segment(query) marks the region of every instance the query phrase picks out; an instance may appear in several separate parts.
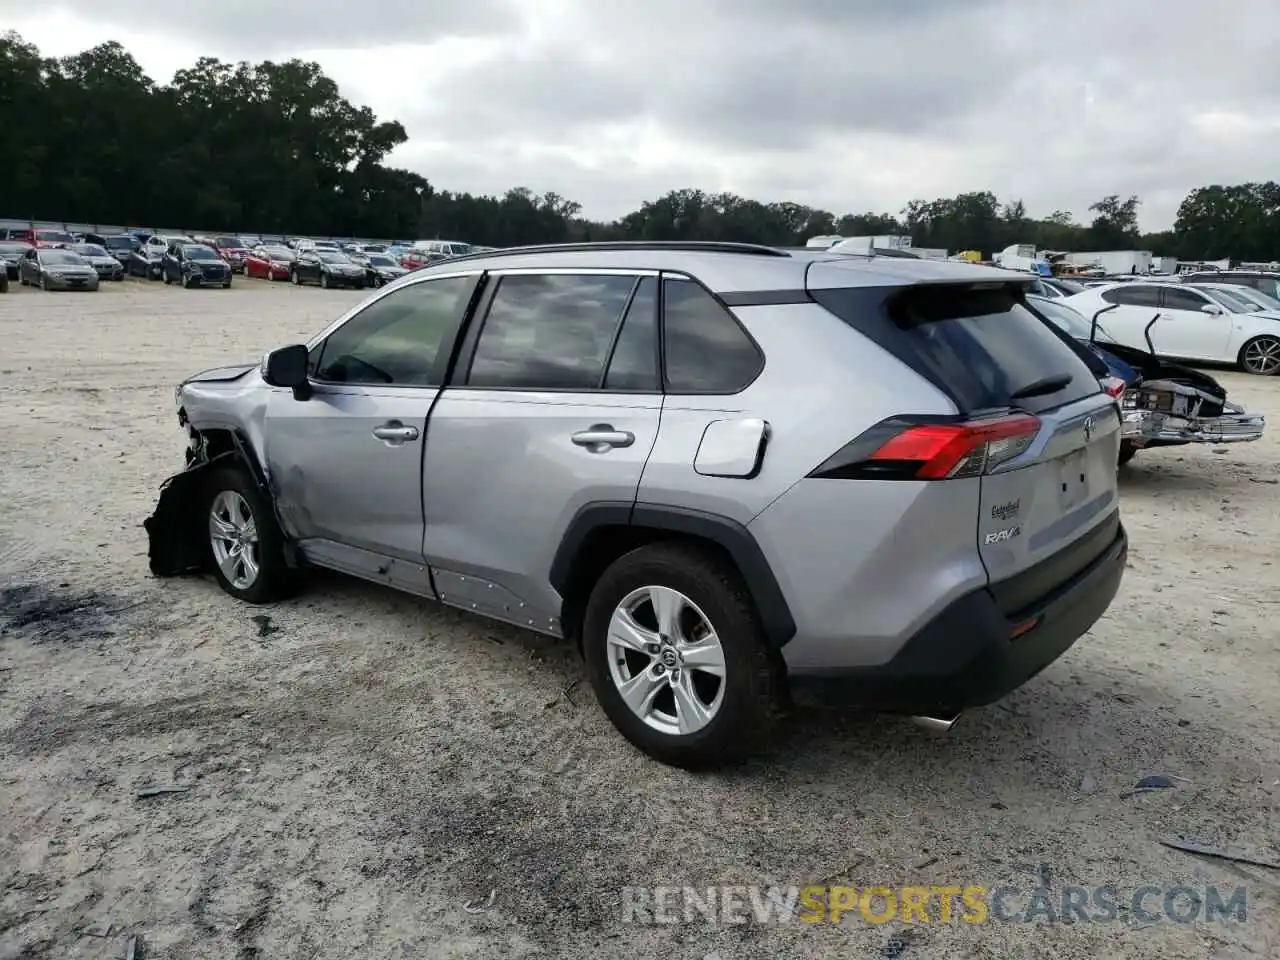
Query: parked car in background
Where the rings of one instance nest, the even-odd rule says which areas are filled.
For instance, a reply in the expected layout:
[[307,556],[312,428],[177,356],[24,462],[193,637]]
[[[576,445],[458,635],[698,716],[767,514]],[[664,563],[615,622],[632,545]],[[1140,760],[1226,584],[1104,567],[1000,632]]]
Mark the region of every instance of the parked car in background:
[[[1135,281],[1091,287],[1062,301],[1087,317],[1107,306],[1117,306],[1107,314],[1107,327],[1118,344],[1142,351],[1148,350],[1148,336],[1158,357],[1233,364],[1254,375],[1274,375],[1280,372],[1280,316],[1272,317],[1265,313],[1250,312],[1185,283]],[[1157,321],[1153,329],[1147,330],[1153,318]]]
[[17,239],[36,247],[52,247],[67,246],[76,242],[76,238],[69,232],[43,228],[19,230],[16,238],[11,230],[10,239]]
[[161,577],[208,569],[230,596],[257,604],[287,595],[300,574],[291,561],[345,572],[576,643],[604,714],[631,743],[657,760],[689,767],[726,762],[768,745],[789,694],[914,714],[934,729],[948,729],[962,709],[999,700],[1060,657],[1107,610],[1123,578],[1128,550],[1117,494],[1118,408],[1074,349],[1024,307],[1022,280],[969,264],[782,251],[754,245],[555,245],[452,260],[407,277],[346,311],[309,341],[280,347],[259,360],[193,375],[177,388],[177,421],[188,429],[187,469],[168,479],[147,525],[152,571]]
[[271,280],[289,280],[291,267],[297,256],[294,251],[282,245],[276,246],[263,244],[252,249],[245,260],[245,276],[251,278],[261,278]]
[[361,253],[351,255],[352,261],[364,267],[366,272],[366,285],[372,287],[382,286],[404,275],[408,272],[400,263],[385,254],[373,253]]
[[297,258],[291,266],[291,281],[296,285],[315,283],[324,288],[337,287],[363,288],[366,284],[366,269],[336,250],[306,249],[298,252]]
[[410,249],[399,260],[402,267],[409,271],[417,270],[449,259],[447,254],[416,249]]
[[412,243],[412,248],[421,252],[439,254],[445,257],[463,256],[471,252],[471,244],[465,242],[434,239],[432,240],[419,240]]
[[1206,283],[1242,285],[1255,289],[1271,297],[1280,299],[1280,273],[1264,271],[1226,270],[1222,271],[1202,271],[1180,275],[1182,282],[1192,284]]
[[124,274],[124,268],[120,261],[109,253],[106,248],[96,243],[78,243],[68,248],[83,257],[96,271],[100,280],[119,281],[123,280]]
[[1085,289],[1085,285],[1072,279],[1041,277],[1036,277],[1031,286],[1031,292],[1035,295],[1052,299],[1063,298],[1081,292]]
[[82,290],[95,291],[99,289],[99,275],[92,265],[77,253],[64,247],[34,247],[25,254],[20,264],[20,283],[25,286],[32,285],[44,290]]
[[31,244],[21,241],[13,241],[0,241],[0,260],[3,266],[3,272],[8,280],[17,280],[19,276],[19,263],[29,250],[33,249]]
[[1158,358],[1149,350],[1137,350],[1115,343],[1106,326],[1106,319],[1116,307],[1104,308],[1088,320],[1063,302],[1032,297],[1027,298],[1039,312],[1107,362],[1113,376],[1123,379],[1124,387],[1120,398],[1122,420],[1119,465],[1127,464],[1141,449],[1201,443],[1219,444],[1256,441],[1264,435],[1265,417],[1252,414],[1227,399],[1227,392],[1216,379],[1198,370]]
[[106,249],[107,253],[116,258],[123,266],[127,267],[131,253],[139,247],[140,241],[131,234],[104,235],[86,234],[84,238],[84,243],[91,243],[99,245]]
[[210,246],[200,244],[175,242],[171,244],[163,259],[163,277],[166,284],[178,282],[185,287],[214,286],[229,288],[232,283],[231,266]]
[[125,264],[127,275],[153,280],[160,280],[163,276],[163,259],[169,246],[157,237],[150,237],[140,243],[131,253]]
[[249,253],[249,249],[245,242],[242,238],[233,236],[221,236],[213,239],[212,246],[229,264],[233,273],[245,273],[245,260]]

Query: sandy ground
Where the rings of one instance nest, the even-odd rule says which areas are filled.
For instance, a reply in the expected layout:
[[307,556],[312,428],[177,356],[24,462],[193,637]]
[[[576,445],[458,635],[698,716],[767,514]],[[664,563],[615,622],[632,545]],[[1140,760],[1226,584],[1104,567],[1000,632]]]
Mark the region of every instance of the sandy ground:
[[[1127,580],[1109,614],[1061,661],[1005,702],[970,715],[944,738],[897,719],[844,713],[804,713],[779,754],[730,773],[702,777],[662,768],[636,755],[606,723],[562,646],[357,582],[319,575],[299,599],[264,611],[235,603],[210,581],[150,579],[142,524],[162,480],[183,462],[171,388],[183,375],[303,338],[360,296],[240,280],[231,291],[183,291],[130,280],[93,294],[44,294],[12,286],[0,307],[0,957],[88,958],[136,957],[676,957],[1181,958],[1280,957],[1280,873],[1165,849],[1157,840],[1174,835],[1278,861],[1280,782],[1280,564],[1280,383],[1223,373],[1233,397],[1271,416],[1271,435],[1258,444],[1143,453],[1122,473],[1123,507],[1133,544]],[[869,924],[855,914],[842,924],[622,924],[624,886],[794,884],[1014,886],[1016,912],[1039,884],[1118,888],[1118,922]],[[1246,922],[1145,922],[1127,909],[1132,892],[1146,885],[1248,890]],[[1148,775],[1175,777],[1172,788],[1130,793]],[[171,785],[186,792],[140,797],[145,788]]]

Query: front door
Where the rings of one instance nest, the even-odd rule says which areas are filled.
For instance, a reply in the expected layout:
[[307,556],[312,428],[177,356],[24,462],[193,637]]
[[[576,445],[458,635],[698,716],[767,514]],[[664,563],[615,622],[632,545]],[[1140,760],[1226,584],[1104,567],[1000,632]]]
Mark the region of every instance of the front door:
[[265,423],[265,454],[275,497],[286,529],[308,555],[318,551],[322,562],[350,569],[350,564],[333,563],[333,556],[359,557],[382,556],[422,564],[422,458],[429,411],[439,389],[445,360],[477,281],[475,275],[426,279],[393,291],[366,304],[312,347],[309,368],[312,395],[300,400],[287,388],[271,392]]
[[[1202,292],[1170,284],[1162,290],[1161,319],[1151,333],[1159,353],[1169,356],[1202,360],[1234,359],[1227,355],[1231,344],[1234,314],[1223,305],[1215,301]],[[1206,314],[1205,307],[1214,312]]]
[[548,582],[549,570],[564,533],[577,512],[589,503],[633,504],[645,465],[656,438],[663,400],[657,373],[657,276],[640,272],[579,270],[564,272],[510,271],[492,272],[484,318],[467,334],[454,383],[444,390],[431,416],[424,477],[425,552],[441,600],[547,633],[559,633],[560,597]]

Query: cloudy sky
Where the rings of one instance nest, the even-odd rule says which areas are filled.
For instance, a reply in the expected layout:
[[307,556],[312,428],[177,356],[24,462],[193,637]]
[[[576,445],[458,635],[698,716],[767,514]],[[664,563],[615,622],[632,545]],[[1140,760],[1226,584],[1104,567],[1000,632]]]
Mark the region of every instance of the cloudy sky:
[[1110,193],[1140,195],[1143,228],[1166,229],[1189,188],[1274,178],[1280,151],[1280,1],[1226,0],[1216,4],[1143,0],[663,0],[229,0],[133,8],[112,3],[0,0],[0,28],[12,27],[49,55],[69,54],[107,39],[119,40],[158,81],[205,54],[231,60],[299,57],[318,61],[350,99],[403,122],[411,138],[392,158],[446,189],[497,193],[517,184],[574,198],[594,218],[612,219],[671,189],[689,186],[814,205],[837,212],[898,212],[907,201],[987,188],[1003,199],[1022,198],[1034,216],[1065,208],[1084,220],[1089,203]]

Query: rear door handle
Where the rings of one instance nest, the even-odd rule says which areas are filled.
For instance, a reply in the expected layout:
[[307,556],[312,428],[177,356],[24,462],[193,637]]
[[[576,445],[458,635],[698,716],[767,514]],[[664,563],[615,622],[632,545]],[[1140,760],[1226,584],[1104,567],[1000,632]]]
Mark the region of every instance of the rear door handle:
[[574,444],[588,448],[595,452],[603,452],[610,448],[619,448],[628,447],[634,443],[636,437],[631,432],[615,430],[610,424],[596,424],[586,430],[578,432],[572,435],[571,439]]
[[377,427],[372,431],[374,437],[389,443],[402,443],[415,440],[419,437],[418,428],[411,426],[407,426],[400,422],[394,420]]

